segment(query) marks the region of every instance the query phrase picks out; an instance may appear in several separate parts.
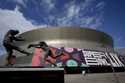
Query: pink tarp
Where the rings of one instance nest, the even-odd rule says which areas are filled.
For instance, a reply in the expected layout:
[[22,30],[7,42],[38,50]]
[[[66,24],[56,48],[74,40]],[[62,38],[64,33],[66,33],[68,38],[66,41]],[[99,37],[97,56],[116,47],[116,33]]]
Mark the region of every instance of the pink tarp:
[[[41,65],[42,67],[41,60],[42,60],[41,58],[42,58],[42,49],[38,48],[36,48],[33,55],[33,58],[32,58],[32,66],[40,66]],[[40,59],[41,59],[41,60]]]
[[[35,48],[35,49],[32,60],[32,66],[42,66],[43,67],[48,64],[56,63],[56,59],[58,58],[52,58],[58,56],[55,54],[57,49],[58,48],[51,47],[50,49],[52,53],[52,55],[50,55],[54,57],[52,57],[48,56],[45,62],[44,59],[44,53],[43,55],[44,51],[40,48]],[[63,62],[69,59],[70,57],[68,53],[64,52],[63,55],[59,56],[58,59],[58,60]],[[48,61],[49,61],[49,62],[48,63]]]

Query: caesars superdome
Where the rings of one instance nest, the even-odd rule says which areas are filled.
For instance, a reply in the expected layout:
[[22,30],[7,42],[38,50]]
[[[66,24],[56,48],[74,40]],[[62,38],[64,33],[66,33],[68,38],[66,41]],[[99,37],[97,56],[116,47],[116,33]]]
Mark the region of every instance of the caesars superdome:
[[[41,41],[45,41],[48,45],[54,47],[55,49],[59,49],[63,47],[63,49],[67,55],[65,56],[61,56],[54,60],[53,60],[57,65],[58,66],[69,66],[67,67],[74,66],[81,66],[79,67],[88,66],[86,67],[93,66],[108,66],[119,67],[123,67],[124,65],[118,56],[114,51],[113,41],[112,37],[107,34],[103,32],[91,29],[86,28],[74,27],[51,27],[47,28],[41,28],[25,32],[19,35],[22,37],[26,39],[26,41],[20,42],[15,42],[15,44],[26,50],[30,52],[35,52],[35,50],[34,48],[30,49],[26,49],[29,44],[33,44],[37,43]],[[17,59],[16,60],[16,65],[31,66],[32,66],[33,60],[33,55],[31,56],[24,56],[20,53],[16,52]],[[49,66],[47,63],[47,67],[52,65],[49,64]]]

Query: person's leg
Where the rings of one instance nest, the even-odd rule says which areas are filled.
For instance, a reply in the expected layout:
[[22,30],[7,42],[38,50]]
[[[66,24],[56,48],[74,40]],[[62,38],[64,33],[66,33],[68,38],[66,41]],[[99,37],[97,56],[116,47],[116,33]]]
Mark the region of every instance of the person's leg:
[[5,49],[8,55],[8,57],[12,55],[13,52],[12,49],[11,45],[8,44],[4,44]]
[[6,61],[6,66],[10,66],[11,64],[11,60],[10,60],[12,56],[13,52],[12,49],[9,49],[7,52],[8,55],[6,59],[7,63]]
[[18,51],[22,53],[27,55],[28,56],[32,54],[28,52],[27,52],[24,50],[18,47],[13,45],[12,47],[13,49]]
[[48,57],[51,55],[51,51],[49,50],[45,50],[47,51],[43,51],[43,56],[42,54],[43,58],[43,62],[44,66],[47,60],[48,63],[55,65],[53,66],[57,66],[57,65],[49,60],[48,61]]
[[16,57],[17,56],[13,55],[9,58],[9,63],[12,67],[16,62]]
[[13,52],[13,50],[11,49],[9,50],[8,51],[8,55],[11,56],[12,56]]
[[10,66],[10,59],[13,53],[13,52],[12,48],[10,44],[3,44],[6,50],[7,54],[6,61],[5,65],[8,66]]

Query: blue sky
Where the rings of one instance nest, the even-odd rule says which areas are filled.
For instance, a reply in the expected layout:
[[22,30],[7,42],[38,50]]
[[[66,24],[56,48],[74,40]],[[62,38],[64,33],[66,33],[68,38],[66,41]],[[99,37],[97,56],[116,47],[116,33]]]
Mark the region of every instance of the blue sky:
[[105,20],[103,25],[104,29],[101,31],[104,31],[109,34],[114,38],[115,42],[115,47],[125,47],[125,4],[124,6],[125,0],[106,0],[105,12],[104,17]]
[[2,45],[2,41],[3,37],[7,30],[12,29],[18,29],[22,32],[42,27],[55,26],[73,26],[86,27],[99,30],[105,32],[113,37],[115,47],[120,48],[118,47],[122,48],[125,47],[125,27],[124,29],[125,23],[125,4],[124,6],[125,1],[123,0],[0,0],[0,30],[0,54],[4,53],[5,51]]

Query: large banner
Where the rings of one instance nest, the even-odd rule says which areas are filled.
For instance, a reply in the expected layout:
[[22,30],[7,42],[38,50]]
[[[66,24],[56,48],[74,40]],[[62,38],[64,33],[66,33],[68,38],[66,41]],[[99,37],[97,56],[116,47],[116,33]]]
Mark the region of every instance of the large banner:
[[124,66],[124,65],[118,56],[117,53],[106,53],[106,55],[109,59],[111,64],[111,66],[116,67],[120,67]]
[[95,51],[83,50],[83,52],[85,59],[87,65],[92,65],[92,66],[96,65],[100,66],[98,65],[103,66],[110,66],[110,62],[108,58],[108,56],[107,58],[104,52]]
[[[117,55],[116,53],[110,53],[99,51],[91,50],[87,49],[86,51],[86,49],[72,48],[63,48],[65,47],[59,48],[52,47],[50,48],[51,52],[51,55],[48,55],[45,59],[44,52],[41,48],[36,48],[34,52],[34,54],[32,60],[32,66],[36,66],[51,67],[56,66],[54,65],[61,67],[65,66],[72,67],[76,67],[80,66],[78,67],[94,66],[108,66],[119,67],[123,67],[124,65],[120,60]],[[60,53],[61,51],[61,55]]]

